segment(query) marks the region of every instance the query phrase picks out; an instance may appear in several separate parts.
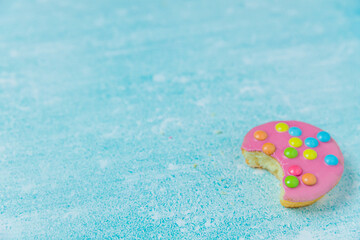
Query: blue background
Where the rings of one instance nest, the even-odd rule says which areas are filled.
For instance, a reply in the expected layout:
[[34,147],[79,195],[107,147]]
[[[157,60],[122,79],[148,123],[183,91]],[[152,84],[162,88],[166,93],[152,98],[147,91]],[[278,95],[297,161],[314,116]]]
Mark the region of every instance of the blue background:
[[[193,239],[360,239],[360,160],[359,156],[360,126],[360,3],[356,1],[234,1],[39,1],[0,1],[0,237],[21,239],[36,238],[64,238]],[[313,124],[331,133],[342,149],[346,164],[343,177],[337,187],[317,203],[303,209],[285,209],[279,203],[279,181],[266,171],[251,169],[245,165],[240,149],[244,135],[252,127],[272,120],[300,120]]]

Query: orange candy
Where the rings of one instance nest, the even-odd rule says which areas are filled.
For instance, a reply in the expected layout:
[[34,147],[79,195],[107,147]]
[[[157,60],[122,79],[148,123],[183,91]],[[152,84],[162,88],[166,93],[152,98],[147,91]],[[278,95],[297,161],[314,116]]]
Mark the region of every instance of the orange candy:
[[310,173],[307,173],[303,175],[302,178],[302,182],[307,185],[310,186],[314,185],[315,183],[316,185],[317,179],[318,178],[314,177],[316,176]]
[[254,138],[261,141],[265,140],[268,136],[266,132],[261,130],[257,130],[259,131],[254,132]]
[[262,150],[263,152],[268,155],[271,155],[275,152],[276,148],[274,144],[270,143],[265,143],[264,145],[263,143]]

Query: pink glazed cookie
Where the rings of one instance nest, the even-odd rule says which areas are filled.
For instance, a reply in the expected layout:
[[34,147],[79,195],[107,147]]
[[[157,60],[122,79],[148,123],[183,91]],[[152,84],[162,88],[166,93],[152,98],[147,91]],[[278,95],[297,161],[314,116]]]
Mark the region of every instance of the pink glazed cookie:
[[333,138],[326,132],[312,125],[303,122],[295,121],[274,121],[256,127],[252,129],[246,134],[241,148],[246,160],[246,163],[252,167],[263,168],[267,169],[281,181],[283,190],[280,202],[284,207],[302,207],[312,204],[318,200],[333,188],[339,181],[342,175],[344,168],[344,159],[339,147]]

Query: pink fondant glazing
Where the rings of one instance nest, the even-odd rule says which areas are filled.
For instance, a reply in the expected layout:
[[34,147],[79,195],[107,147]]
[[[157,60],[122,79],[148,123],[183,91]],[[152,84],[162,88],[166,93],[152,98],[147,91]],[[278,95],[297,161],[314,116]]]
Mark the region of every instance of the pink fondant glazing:
[[[315,200],[330,191],[339,181],[344,170],[344,158],[338,145],[332,137],[329,142],[319,142],[318,147],[310,148],[304,144],[300,147],[296,148],[299,153],[297,157],[291,159],[284,156],[284,151],[287,147],[291,147],[289,144],[289,139],[292,138],[288,131],[282,132],[277,132],[275,128],[275,124],[282,122],[287,124],[289,128],[294,127],[300,128],[302,132],[301,136],[297,136],[304,142],[307,137],[317,138],[317,133],[323,130],[307,123],[296,121],[274,121],[255,127],[248,132],[245,137],[241,148],[249,152],[256,151],[262,152],[262,145],[267,142],[272,143],[276,146],[276,150],[271,156],[279,162],[283,170],[284,174],[283,184],[284,192],[283,199],[294,202],[302,202]],[[298,165],[302,170],[302,174],[297,177],[300,183],[296,188],[290,188],[285,185],[284,182],[285,177],[290,175],[289,168],[294,165]],[[301,176],[307,173],[311,173],[316,176],[317,180],[316,184],[312,186],[305,185],[302,181]],[[336,156],[339,160],[338,164],[334,166],[326,164],[324,157],[330,154]],[[309,160],[304,157],[303,152],[307,149],[314,149],[317,153],[317,158],[313,160]],[[259,141],[254,138],[254,131],[261,130],[266,132],[268,136],[265,141]]]

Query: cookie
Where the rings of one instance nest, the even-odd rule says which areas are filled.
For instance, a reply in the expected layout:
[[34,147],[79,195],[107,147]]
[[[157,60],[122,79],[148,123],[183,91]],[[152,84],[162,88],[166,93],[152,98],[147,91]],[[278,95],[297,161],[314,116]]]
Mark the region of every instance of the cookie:
[[330,134],[310,124],[298,121],[274,121],[255,127],[248,132],[245,137],[241,148],[247,164],[252,167],[267,169],[281,181],[282,191],[280,201],[283,206],[288,207],[301,207],[313,204],[336,186],[340,179],[344,170],[344,158],[338,145]]

